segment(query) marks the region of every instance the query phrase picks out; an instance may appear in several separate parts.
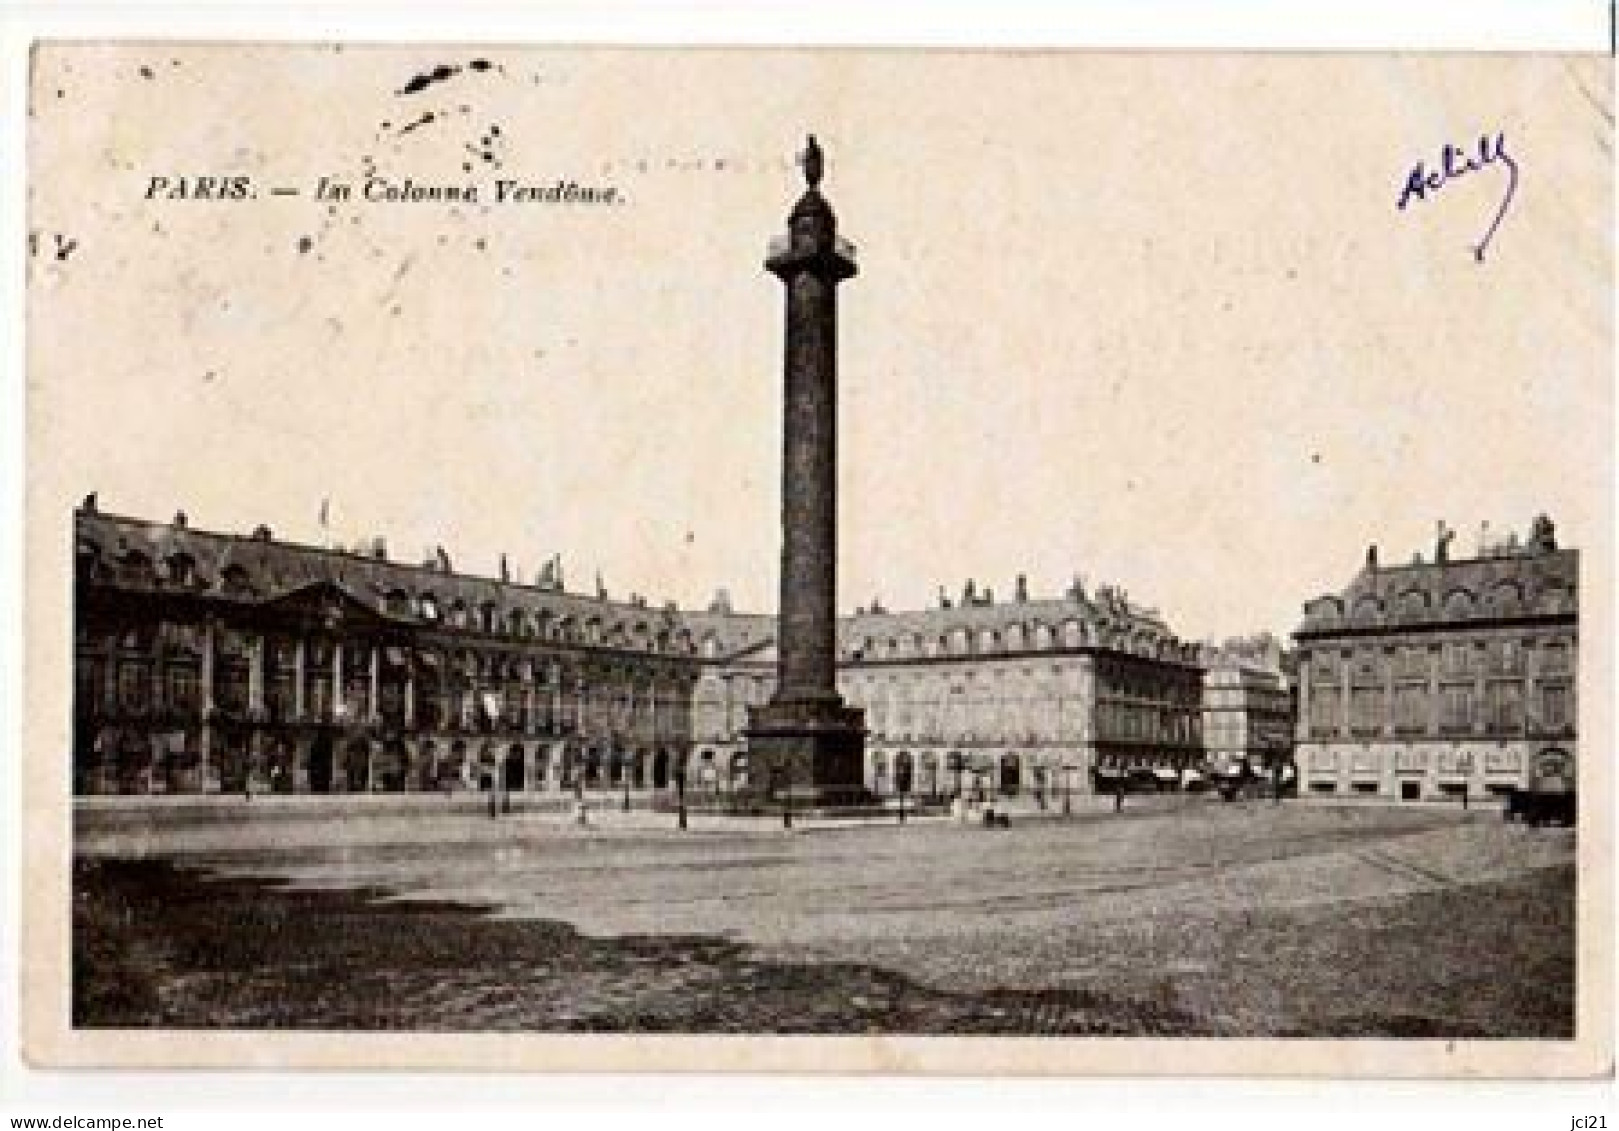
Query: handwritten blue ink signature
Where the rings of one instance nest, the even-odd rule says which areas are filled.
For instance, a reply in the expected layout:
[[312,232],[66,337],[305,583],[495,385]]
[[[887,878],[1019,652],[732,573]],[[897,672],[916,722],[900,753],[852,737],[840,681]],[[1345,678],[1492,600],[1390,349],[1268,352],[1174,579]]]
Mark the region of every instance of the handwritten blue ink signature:
[[1498,163],[1504,166],[1508,174],[1505,192],[1493,219],[1482,238],[1472,249],[1476,261],[1482,263],[1486,249],[1495,234],[1513,199],[1518,183],[1518,164],[1506,150],[1503,131],[1492,135],[1481,135],[1474,150],[1465,150],[1447,143],[1442,148],[1437,166],[1431,169],[1420,159],[1410,170],[1395,207],[1403,212],[1413,200],[1420,202],[1426,200],[1429,194],[1437,194],[1445,184]]

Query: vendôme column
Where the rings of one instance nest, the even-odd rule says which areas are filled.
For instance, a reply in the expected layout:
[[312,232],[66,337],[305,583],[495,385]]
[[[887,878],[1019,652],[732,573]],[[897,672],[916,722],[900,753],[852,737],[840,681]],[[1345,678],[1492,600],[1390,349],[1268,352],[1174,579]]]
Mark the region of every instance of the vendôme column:
[[777,687],[771,702],[750,712],[748,735],[750,788],[815,803],[847,803],[863,797],[864,711],[845,705],[836,688],[836,559],[837,555],[836,446],[836,293],[838,284],[857,273],[851,245],[837,237],[835,213],[820,192],[824,156],[812,135],[802,159],[807,188],[790,214],[788,236],[772,241],[766,267],[785,285],[786,325],[783,406],[782,525]]

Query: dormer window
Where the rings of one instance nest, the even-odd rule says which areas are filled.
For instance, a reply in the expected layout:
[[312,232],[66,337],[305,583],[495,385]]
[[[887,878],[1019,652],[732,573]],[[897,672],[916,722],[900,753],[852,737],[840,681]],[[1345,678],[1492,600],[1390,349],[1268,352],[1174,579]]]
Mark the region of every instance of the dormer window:
[[220,579],[221,589],[226,595],[237,596],[249,595],[252,591],[250,578],[247,570],[240,565],[230,565],[223,570]]

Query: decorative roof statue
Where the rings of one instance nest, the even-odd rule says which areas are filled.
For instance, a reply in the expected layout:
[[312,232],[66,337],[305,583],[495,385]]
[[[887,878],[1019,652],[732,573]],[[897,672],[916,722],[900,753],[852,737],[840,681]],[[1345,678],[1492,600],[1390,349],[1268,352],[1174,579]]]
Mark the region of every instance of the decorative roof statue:
[[810,134],[807,139],[806,147],[800,158],[806,181],[810,189],[817,189],[824,175],[824,155],[818,144],[814,135]]
[[84,497],[81,505],[81,509],[92,514],[97,513],[98,507],[98,496],[97,492],[92,491]]
[[1448,527],[1443,519],[1437,521],[1437,528],[1434,559],[1435,563],[1442,564],[1449,561],[1449,546],[1455,535],[1455,531]]
[[512,580],[507,555],[502,553],[499,560],[500,577],[502,582],[509,582]]
[[1368,545],[1366,553],[1366,569],[1375,572],[1378,568],[1378,548],[1376,543],[1372,543]]
[[952,603],[945,590],[943,585],[939,586],[938,595],[939,608],[946,610],[952,608]]
[[1016,603],[1027,603],[1028,599],[1027,579],[1025,574],[1020,573],[1016,576],[1015,585],[1014,599]]
[[1551,519],[1543,513],[1536,517],[1531,526],[1529,547],[1532,552],[1554,552],[1557,548],[1555,533],[1555,527]]

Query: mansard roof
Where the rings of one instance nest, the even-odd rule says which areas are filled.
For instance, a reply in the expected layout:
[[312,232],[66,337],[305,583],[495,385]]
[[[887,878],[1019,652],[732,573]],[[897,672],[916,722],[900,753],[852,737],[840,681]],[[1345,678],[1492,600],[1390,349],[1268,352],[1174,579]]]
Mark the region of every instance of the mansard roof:
[[867,612],[840,619],[838,627],[840,659],[865,660],[901,659],[930,655],[988,654],[1077,647],[1096,647],[1184,663],[1197,663],[1197,646],[1175,638],[1158,615],[1119,598],[1097,600],[1074,594],[1065,598],[964,605],[909,612]]
[[691,653],[696,647],[679,615],[672,611],[393,561],[349,552],[257,537],[209,532],[189,527],[82,510],[75,513],[76,555],[92,581],[120,587],[189,592],[263,605],[316,585],[331,585],[376,614],[420,624],[427,621],[454,626],[464,616],[468,628],[495,626],[489,630],[623,648]]
[[[190,593],[243,603],[265,605],[317,587],[331,587],[370,611],[400,623],[440,625],[604,647],[685,654],[713,660],[763,662],[773,657],[778,623],[775,615],[711,611],[683,611],[609,600],[333,549],[275,540],[265,531],[247,536],[199,530],[182,521],[154,522],[92,510],[75,511],[76,553],[82,578],[114,588]],[[1076,590],[1065,598],[972,604],[907,612],[864,612],[838,619],[838,655],[841,662],[973,655],[1093,647],[1190,664],[1198,663],[1198,645],[1177,640],[1158,615],[1109,590],[1091,598]]]
[[1551,615],[1578,615],[1578,550],[1525,548],[1516,552],[1452,561],[1427,561],[1392,567],[1368,562],[1339,594],[1324,594],[1306,603],[1299,634],[1366,630],[1398,626],[1447,625]]

